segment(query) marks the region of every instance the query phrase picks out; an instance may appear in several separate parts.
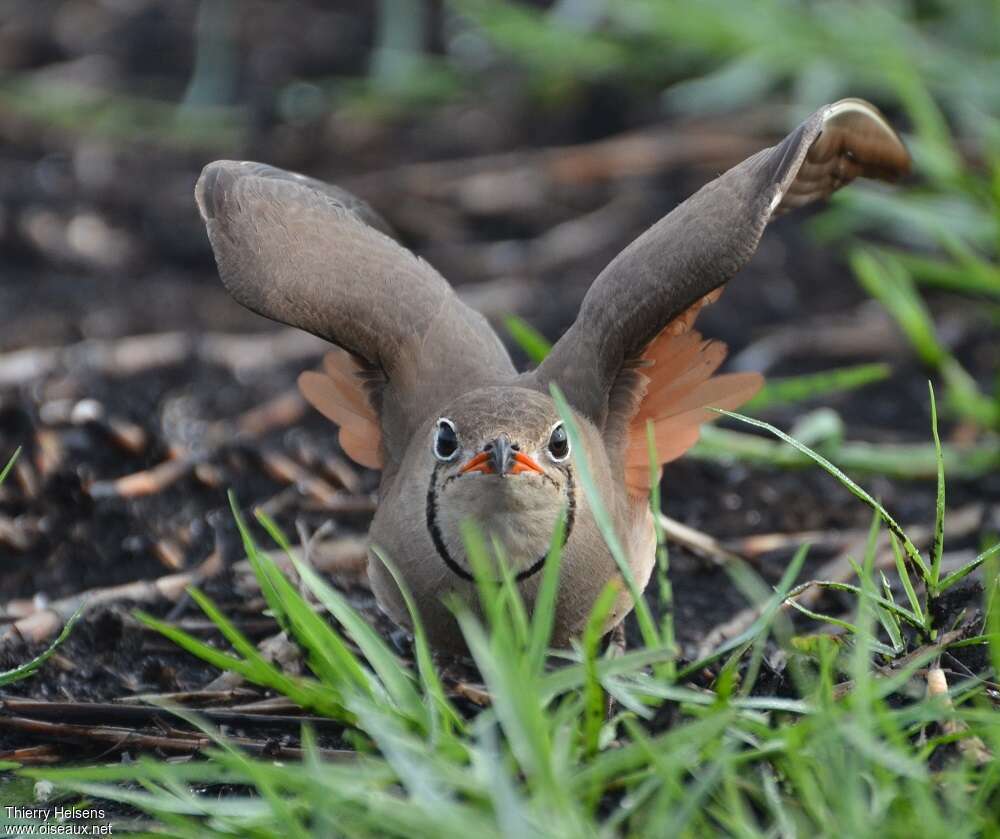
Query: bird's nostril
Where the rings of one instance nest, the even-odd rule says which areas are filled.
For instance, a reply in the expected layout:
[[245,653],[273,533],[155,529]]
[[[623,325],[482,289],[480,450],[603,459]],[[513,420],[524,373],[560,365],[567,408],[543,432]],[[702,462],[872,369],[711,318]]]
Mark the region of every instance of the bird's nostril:
[[484,450],[484,451],[488,452],[492,450],[494,447],[493,443],[489,443],[485,445]]
[[511,449],[515,451],[520,451],[520,445],[515,443],[511,445]]

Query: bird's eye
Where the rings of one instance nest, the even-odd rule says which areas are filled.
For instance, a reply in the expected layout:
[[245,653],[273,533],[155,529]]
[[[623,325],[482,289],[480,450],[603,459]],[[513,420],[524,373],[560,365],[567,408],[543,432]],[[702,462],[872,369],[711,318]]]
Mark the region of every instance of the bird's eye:
[[568,458],[570,451],[570,444],[568,435],[562,423],[560,423],[555,426],[550,434],[548,445],[548,453],[552,460],[556,462],[562,462]]
[[444,417],[438,420],[434,441],[434,455],[439,461],[446,462],[453,460],[459,451],[459,444],[454,424]]

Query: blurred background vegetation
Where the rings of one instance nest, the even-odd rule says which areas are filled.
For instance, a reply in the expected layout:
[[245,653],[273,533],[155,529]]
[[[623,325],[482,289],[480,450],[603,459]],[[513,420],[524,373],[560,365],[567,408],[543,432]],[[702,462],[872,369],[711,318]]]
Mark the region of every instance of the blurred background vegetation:
[[[557,0],[551,3],[486,0],[374,0],[364,3],[113,0],[6,0],[0,12],[0,234],[11,280],[0,289],[0,306],[21,316],[5,327],[6,347],[161,329],[260,325],[234,312],[213,282],[211,260],[189,194],[200,165],[213,157],[252,157],[343,182],[384,210],[407,243],[430,259],[492,318],[515,314],[514,330],[533,325],[550,340],[569,324],[588,282],[621,246],[713,174],[785,131],[819,105],[849,94],[873,99],[904,132],[916,160],[915,177],[898,189],[854,188],[839,194],[827,210],[781,228],[729,294],[730,312],[706,314],[705,330],[732,343],[735,366],[762,368],[780,379],[756,405],[764,412],[891,379],[874,397],[834,406],[867,437],[927,439],[926,376],[938,383],[951,442],[980,449],[947,452],[954,471],[980,475],[995,463],[999,424],[1000,230],[1000,7],[992,0],[677,2],[670,0]],[[842,449],[842,418],[825,413],[806,427],[857,467],[901,475],[934,473],[931,448],[883,452]],[[711,431],[701,453],[791,463],[788,452]],[[831,327],[828,351],[804,349],[817,324]]]

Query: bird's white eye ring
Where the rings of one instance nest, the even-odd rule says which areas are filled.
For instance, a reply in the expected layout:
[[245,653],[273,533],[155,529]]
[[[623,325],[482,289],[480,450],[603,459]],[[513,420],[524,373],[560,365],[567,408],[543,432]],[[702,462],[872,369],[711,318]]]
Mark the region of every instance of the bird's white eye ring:
[[442,462],[450,462],[457,457],[460,447],[454,423],[449,419],[442,417],[437,421],[433,446],[433,452],[436,459]]
[[555,425],[550,433],[549,440],[547,446],[547,452],[550,459],[557,463],[565,461],[569,457],[571,448],[568,434],[562,422],[560,422]]

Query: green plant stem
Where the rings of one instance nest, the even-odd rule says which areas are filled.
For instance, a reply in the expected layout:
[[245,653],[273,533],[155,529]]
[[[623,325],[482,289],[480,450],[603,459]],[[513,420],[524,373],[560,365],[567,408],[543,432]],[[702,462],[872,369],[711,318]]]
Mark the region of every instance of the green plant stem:
[[[934,478],[937,473],[937,461],[934,446],[927,444],[875,444],[853,441],[846,441],[823,449],[823,453],[836,461],[846,470],[860,474],[877,474],[900,479],[915,479]],[[705,426],[699,442],[688,454],[699,459],[724,462],[735,458],[745,462],[769,465],[781,468],[805,468],[813,463],[807,456],[787,445],[752,434]],[[971,447],[941,446],[945,469],[950,476],[969,479],[991,474],[1000,468],[1000,442],[991,437],[986,443]]]

